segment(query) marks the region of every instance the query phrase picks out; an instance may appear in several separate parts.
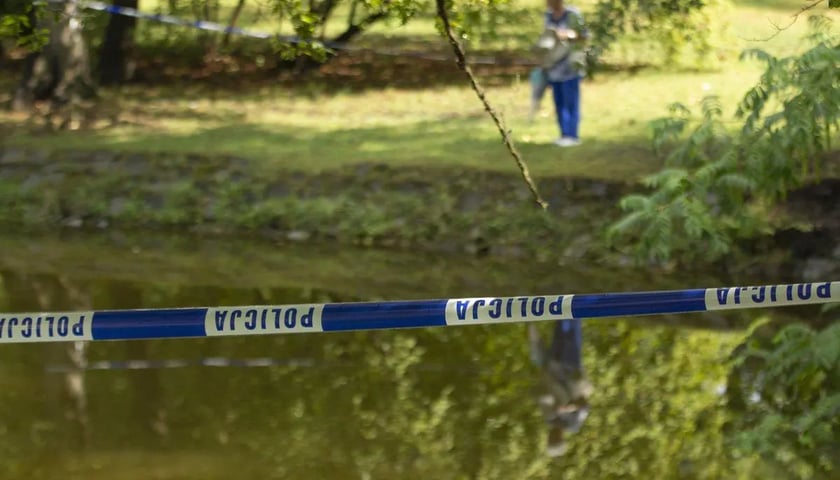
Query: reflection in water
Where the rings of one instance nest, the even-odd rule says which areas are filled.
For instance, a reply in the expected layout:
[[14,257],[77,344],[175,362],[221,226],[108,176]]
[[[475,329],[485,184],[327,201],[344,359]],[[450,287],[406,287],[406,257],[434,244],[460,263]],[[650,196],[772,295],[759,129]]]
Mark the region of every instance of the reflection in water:
[[[586,348],[582,348],[579,322],[536,325],[555,334],[545,347],[536,332],[518,325],[250,337],[120,342],[94,342],[68,356],[67,345],[2,345],[0,356],[0,478],[169,479],[346,479],[411,478],[501,479],[596,478],[731,477],[733,467],[721,431],[726,419],[715,389],[725,380],[727,356],[743,337],[740,333],[681,329],[637,321],[605,320],[586,323]],[[187,266],[168,267],[193,255],[194,243],[172,259],[149,255],[141,262],[97,249],[100,260],[87,258],[82,268],[56,263],[58,243],[42,249],[30,241],[29,256],[46,270],[30,271],[19,265],[2,270],[1,311],[171,307],[211,305],[285,304],[406,298],[508,294],[599,290],[576,274],[526,265],[472,264],[456,258],[453,274],[433,262],[408,263],[398,255],[381,259],[375,272],[369,262],[336,260],[331,270],[321,251],[309,257],[297,250],[291,259],[276,251],[258,255],[256,264],[244,262],[241,244],[231,252],[214,251]],[[75,375],[78,397],[69,399],[54,370]],[[542,376],[544,414],[535,406],[532,390]],[[0,265],[18,263],[23,256],[0,252]],[[216,362],[255,367],[261,360],[264,368],[206,368]],[[79,417],[87,428],[85,448],[81,448]],[[658,287],[638,280],[624,289]],[[529,342],[536,359],[537,368],[529,359]],[[614,271],[600,277],[616,283]],[[91,264],[108,274],[91,274]],[[588,388],[583,368],[596,387]],[[212,258],[212,265],[203,269],[203,258]]]
[[[235,359],[216,357],[197,359],[174,359],[158,360],[135,357],[129,360],[115,361],[106,361],[89,362],[84,365],[84,370],[150,370],[193,367],[197,366],[208,367],[236,367],[247,368],[281,366],[286,367],[310,367],[315,365],[312,359],[249,358]],[[64,365],[48,365],[45,370],[50,373],[66,373],[75,367]],[[132,342],[131,344],[148,345],[144,342]]]
[[540,370],[543,383],[543,393],[539,395],[538,402],[549,428],[547,447],[547,453],[554,458],[567,452],[567,434],[578,432],[589,414],[589,398],[592,392],[592,386],[585,377],[582,356],[582,322],[578,320],[562,320],[555,322],[551,343],[547,348],[541,339],[537,327],[533,324],[528,325],[531,359]]
[[87,345],[86,342],[74,342],[65,349],[70,362],[70,366],[64,374],[65,380],[65,386],[73,408],[68,413],[68,417],[79,426],[79,436],[80,445],[86,446],[90,435],[87,394],[85,383],[85,367]]
[[[92,307],[89,294],[76,286],[72,280],[62,275],[32,275],[13,272],[3,272],[2,276],[5,296],[10,310],[15,311],[39,310],[46,311],[88,310]],[[70,344],[58,344],[35,347],[44,350],[47,356],[55,356],[69,364],[63,375],[63,387],[57,392],[52,390],[48,395],[58,400],[67,399],[67,403],[59,408],[70,423],[69,436],[77,447],[86,447],[90,434],[89,428],[88,401],[85,383],[85,368],[87,349],[87,342],[75,342]]]

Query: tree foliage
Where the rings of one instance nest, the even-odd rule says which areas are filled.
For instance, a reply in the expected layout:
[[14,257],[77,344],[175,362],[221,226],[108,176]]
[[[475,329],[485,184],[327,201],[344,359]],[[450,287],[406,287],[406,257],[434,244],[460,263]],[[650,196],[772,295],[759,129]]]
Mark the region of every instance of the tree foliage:
[[14,39],[17,45],[33,50],[37,50],[46,44],[49,32],[42,28],[36,28],[35,21],[40,14],[42,10],[32,2],[21,0],[0,0],[0,40],[7,38]]
[[[628,50],[648,52],[645,57],[632,59],[638,62],[676,65],[681,63],[693,66],[703,66],[714,65],[718,58],[725,54],[726,34],[728,26],[727,15],[730,4],[727,0],[599,0],[590,21],[592,33],[594,52],[600,54],[616,49],[625,37],[633,44]],[[658,51],[658,55],[651,56],[650,50]]]
[[[258,15],[262,21],[269,20],[273,25],[272,30],[291,34],[299,41],[289,42],[287,37],[274,42],[275,49],[286,59],[309,57],[320,62],[332,57],[332,48],[351,42],[375,24],[383,23],[400,27],[415,18],[430,16],[434,10],[434,2],[430,0],[314,0],[310,2],[291,0],[272,0],[259,6]],[[447,3],[454,29],[464,36],[495,35],[502,26],[508,22],[522,19],[523,9],[515,6],[511,0],[460,0]],[[218,1],[171,0],[167,5],[166,12],[177,16],[193,16],[211,21],[224,23],[226,19],[220,17]]]
[[834,478],[840,469],[840,373],[840,321],[819,331],[802,323],[788,325],[774,334],[775,328],[764,324],[739,348],[728,384],[728,407],[733,412],[731,424],[727,427],[732,435],[735,447],[744,454],[761,456],[776,472],[783,472],[789,478]]
[[802,54],[780,58],[760,50],[746,51],[742,57],[757,59],[765,64],[765,70],[759,82],[747,92],[737,109],[736,118],[743,124],[738,132],[732,134],[724,123],[722,106],[714,96],[703,99],[700,119],[692,118],[690,109],[682,104],[671,105],[671,115],[652,122],[654,150],[664,157],[666,168],[644,180],[653,193],[630,195],[619,203],[626,215],[609,229],[608,235],[614,240],[631,241],[642,258],[658,260],[712,260],[730,252],[738,239],[753,236],[772,227],[772,219],[767,213],[767,207],[782,198],[792,189],[820,178],[822,154],[832,148],[832,139],[840,128],[840,78],[836,74],[840,59],[840,37],[832,32],[830,21],[822,17],[811,17],[810,48]]

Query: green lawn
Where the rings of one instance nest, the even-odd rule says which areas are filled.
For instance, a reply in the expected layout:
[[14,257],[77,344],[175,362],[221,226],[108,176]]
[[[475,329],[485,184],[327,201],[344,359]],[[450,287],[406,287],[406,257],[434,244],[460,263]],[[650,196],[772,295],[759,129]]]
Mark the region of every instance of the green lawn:
[[[128,86],[119,91],[104,91],[104,101],[119,118],[117,125],[102,121],[96,129],[45,134],[24,125],[24,116],[0,112],[0,124],[13,133],[4,142],[13,145],[36,145],[58,149],[102,149],[236,155],[251,158],[261,167],[273,172],[279,169],[327,170],[362,162],[376,162],[398,165],[474,168],[516,172],[515,166],[502,145],[497,131],[468,86],[459,80],[436,82],[437,70],[427,69],[428,86],[370,88],[366,89],[320,88],[317,79],[301,83],[264,83],[252,88],[215,88],[204,83],[185,86]],[[730,60],[717,72],[673,72],[649,69],[636,72],[602,73],[583,85],[582,147],[563,150],[550,144],[558,134],[549,97],[545,98],[542,115],[533,123],[527,123],[528,98],[527,69],[520,69],[517,74],[493,75],[488,90],[489,98],[506,119],[518,146],[536,175],[581,175],[605,178],[636,178],[657,168],[660,162],[650,153],[648,122],[666,113],[666,106],[674,101],[694,105],[706,94],[719,95],[732,114],[735,104],[760,75],[759,65]],[[769,41],[749,41],[745,39],[766,38],[776,32],[771,20],[779,24],[798,10],[799,1],[776,1],[762,7],[756,2],[740,2],[731,15],[733,51],[756,45],[778,52],[788,52],[800,45],[807,22],[804,17]],[[416,70],[395,68],[393,76],[418,74]],[[478,69],[483,78],[494,72]]]

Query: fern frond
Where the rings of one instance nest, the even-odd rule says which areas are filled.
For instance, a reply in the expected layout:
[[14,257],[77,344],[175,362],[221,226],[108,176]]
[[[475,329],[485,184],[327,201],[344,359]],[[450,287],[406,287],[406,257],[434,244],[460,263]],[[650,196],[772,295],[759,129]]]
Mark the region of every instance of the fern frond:
[[625,211],[634,211],[650,209],[651,205],[651,201],[649,197],[641,194],[632,194],[622,198],[619,203],[620,208]]
[[732,172],[720,176],[716,181],[716,185],[722,188],[737,190],[741,192],[748,193],[756,188],[756,184],[754,180],[740,173]]
[[642,229],[647,223],[650,212],[646,211],[635,211],[624,216],[619,220],[608,227],[607,232],[607,238],[611,241],[616,239],[619,237],[633,234]]
[[688,178],[689,174],[688,170],[681,168],[666,168],[656,173],[649,175],[643,179],[643,184],[650,188],[659,188],[672,189],[676,186],[679,186],[684,179]]
[[738,58],[742,61],[755,59],[769,64],[777,59],[777,58],[766,51],[758,48],[753,48],[749,49],[745,49]]
[[715,95],[708,95],[703,98],[701,102],[701,106],[703,117],[706,122],[711,122],[721,117],[723,113],[723,107],[719,96]]

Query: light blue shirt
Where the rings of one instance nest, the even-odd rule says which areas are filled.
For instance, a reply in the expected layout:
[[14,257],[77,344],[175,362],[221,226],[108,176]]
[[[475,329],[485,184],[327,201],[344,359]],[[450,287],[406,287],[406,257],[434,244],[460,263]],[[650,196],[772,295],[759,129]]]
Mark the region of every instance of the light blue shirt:
[[[585,69],[582,63],[581,47],[573,43],[570,53],[554,64],[546,68],[545,72],[547,77],[550,82],[560,82],[585,76]],[[554,19],[550,11],[545,13],[545,29],[570,29],[576,31],[581,39],[588,38],[588,31],[585,27],[583,17],[579,10],[573,7],[565,7],[563,15],[558,19]]]

